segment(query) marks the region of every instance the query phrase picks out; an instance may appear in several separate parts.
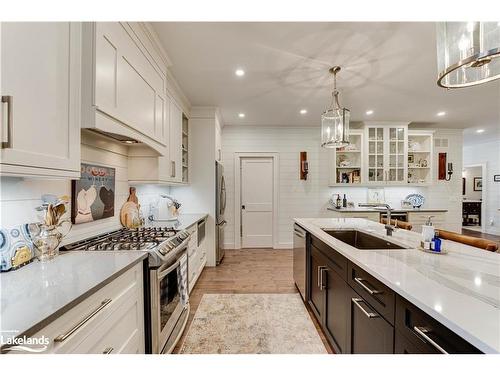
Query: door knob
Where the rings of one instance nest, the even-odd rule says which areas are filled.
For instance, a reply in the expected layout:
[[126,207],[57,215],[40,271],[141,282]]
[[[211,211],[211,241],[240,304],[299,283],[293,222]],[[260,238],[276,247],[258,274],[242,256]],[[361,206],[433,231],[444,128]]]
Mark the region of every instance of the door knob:
[[242,205],[241,208],[244,209],[245,209],[245,205]]

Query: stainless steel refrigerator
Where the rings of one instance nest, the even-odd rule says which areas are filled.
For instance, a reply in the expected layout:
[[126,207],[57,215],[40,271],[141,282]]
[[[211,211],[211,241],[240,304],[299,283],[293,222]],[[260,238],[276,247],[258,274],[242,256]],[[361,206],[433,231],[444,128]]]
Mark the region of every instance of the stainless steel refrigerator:
[[216,161],[215,163],[216,173],[216,261],[217,265],[221,263],[224,256],[224,250],[222,246],[224,229],[227,223],[224,218],[224,213],[226,205],[226,191],[222,164]]

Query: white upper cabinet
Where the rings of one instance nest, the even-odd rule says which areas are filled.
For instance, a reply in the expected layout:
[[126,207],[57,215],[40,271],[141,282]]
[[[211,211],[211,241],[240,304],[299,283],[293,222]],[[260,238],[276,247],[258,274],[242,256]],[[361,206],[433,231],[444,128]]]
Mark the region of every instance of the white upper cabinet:
[[364,133],[362,129],[351,129],[349,137],[350,145],[337,149],[333,148],[328,150],[329,154],[329,186],[358,185],[364,183],[364,168],[363,164],[364,148],[363,137]]
[[166,68],[152,51],[145,48],[149,40],[143,28],[138,23],[114,22],[99,22],[84,24],[84,37],[86,57],[84,67],[85,76],[89,82],[84,89],[84,119],[82,127],[92,128],[111,133],[116,133],[134,138],[154,148],[162,154],[167,152],[169,141],[168,107],[166,92]]
[[168,136],[169,140],[168,151],[163,156],[159,156],[147,148],[139,146],[130,148],[129,152],[128,169],[129,183],[146,183],[171,184],[171,185],[188,183],[187,174],[187,168],[182,167],[188,165],[188,154],[184,152],[183,145],[189,146],[188,132],[182,129],[187,128],[187,124],[183,128],[183,113],[181,108],[174,99],[166,96],[166,105],[169,121],[168,120],[169,128]]
[[182,182],[182,138],[183,118],[182,111],[178,104],[172,99],[171,101],[170,114],[170,164],[171,162],[170,171],[171,171],[170,180],[173,182]]
[[373,184],[377,185],[384,184],[398,185],[407,183],[408,164],[407,160],[408,150],[408,128],[407,124],[370,124],[365,126],[365,160],[367,177],[364,180],[369,184]]
[[0,171],[2,175],[59,177],[64,178],[80,178],[80,114],[81,66],[81,23],[56,22],[44,23],[39,22],[31,23],[8,22],[0,24],[0,91],[2,99],[0,117],[1,139],[1,158]]
[[434,146],[433,135],[434,131],[430,130],[408,130],[408,183],[414,185],[431,185],[434,181],[433,177],[434,173]]

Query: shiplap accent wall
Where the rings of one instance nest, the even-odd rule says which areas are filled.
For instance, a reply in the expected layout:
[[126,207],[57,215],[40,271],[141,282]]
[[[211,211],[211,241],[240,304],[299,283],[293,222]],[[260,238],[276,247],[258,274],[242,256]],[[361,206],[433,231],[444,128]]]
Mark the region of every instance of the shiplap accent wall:
[[[82,136],[81,153],[83,163],[95,164],[115,168],[116,172],[115,183],[115,216],[92,222],[74,225],[63,243],[71,242],[120,228],[119,215],[120,208],[126,200],[129,195],[127,150],[125,146],[101,136],[85,132]],[[1,207],[0,224],[1,228],[8,228],[25,223],[39,221],[38,213],[34,209],[41,204],[41,195],[46,193],[71,196],[71,182],[67,180],[50,180],[38,178],[1,177],[0,203]],[[149,203],[155,200],[160,193],[169,193],[169,186],[143,185],[136,187],[143,214],[147,215],[149,211]]]
[[492,141],[469,145],[464,147],[464,165],[486,164],[486,174],[483,178],[483,193],[486,197],[483,200],[482,209],[485,210],[485,229],[486,233],[495,234],[500,235],[500,182],[494,182],[493,175],[500,175],[500,140],[490,140]]
[[[357,203],[367,201],[367,187],[346,187],[332,188],[328,187],[328,151],[320,147],[319,128],[313,127],[304,128],[292,127],[270,127],[224,126],[222,134],[222,150],[227,193],[226,219],[228,223],[224,235],[224,247],[234,248],[235,238],[234,220],[236,212],[234,205],[235,168],[234,163],[235,152],[274,152],[279,153],[280,167],[279,165],[278,240],[279,248],[291,248],[293,239],[292,228],[294,217],[328,217],[330,213],[326,210],[330,196],[337,193],[347,194],[348,200]],[[436,152],[447,152],[449,161],[454,163],[455,174],[450,182],[437,182],[433,187],[387,187],[385,193],[386,199],[392,206],[400,206],[400,201],[408,194],[414,192],[423,194],[427,200],[425,206],[435,208],[445,208],[449,210],[447,217],[447,228],[456,231],[460,229],[461,215],[461,179],[462,157],[462,132],[458,130],[440,130],[435,132],[435,137],[449,139],[450,147],[444,149],[436,148]],[[299,151],[306,151],[309,164],[309,172],[307,181],[299,180]]]

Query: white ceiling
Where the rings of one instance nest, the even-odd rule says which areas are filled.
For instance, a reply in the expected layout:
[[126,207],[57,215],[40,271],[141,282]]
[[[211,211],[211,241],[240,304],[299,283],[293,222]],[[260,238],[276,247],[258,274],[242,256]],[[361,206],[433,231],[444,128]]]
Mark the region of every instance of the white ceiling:
[[[489,132],[498,129],[500,122],[500,81],[464,89],[448,90],[437,87],[435,23],[186,23],[162,22],[153,24],[172,62],[171,71],[193,105],[220,107],[225,125],[274,125],[319,126],[321,113],[329,103],[332,83],[328,70],[333,64],[343,67],[338,77],[338,85],[341,91],[341,104],[351,109],[352,121],[372,120],[409,121],[418,126],[437,126],[455,128],[487,128]],[[239,79],[233,72],[242,67],[247,74]],[[305,116],[298,113],[303,107],[309,111]],[[369,108],[375,112],[371,117],[364,114]],[[446,111],[446,116],[436,117],[438,111]],[[237,118],[240,112],[246,113],[245,119]]]

